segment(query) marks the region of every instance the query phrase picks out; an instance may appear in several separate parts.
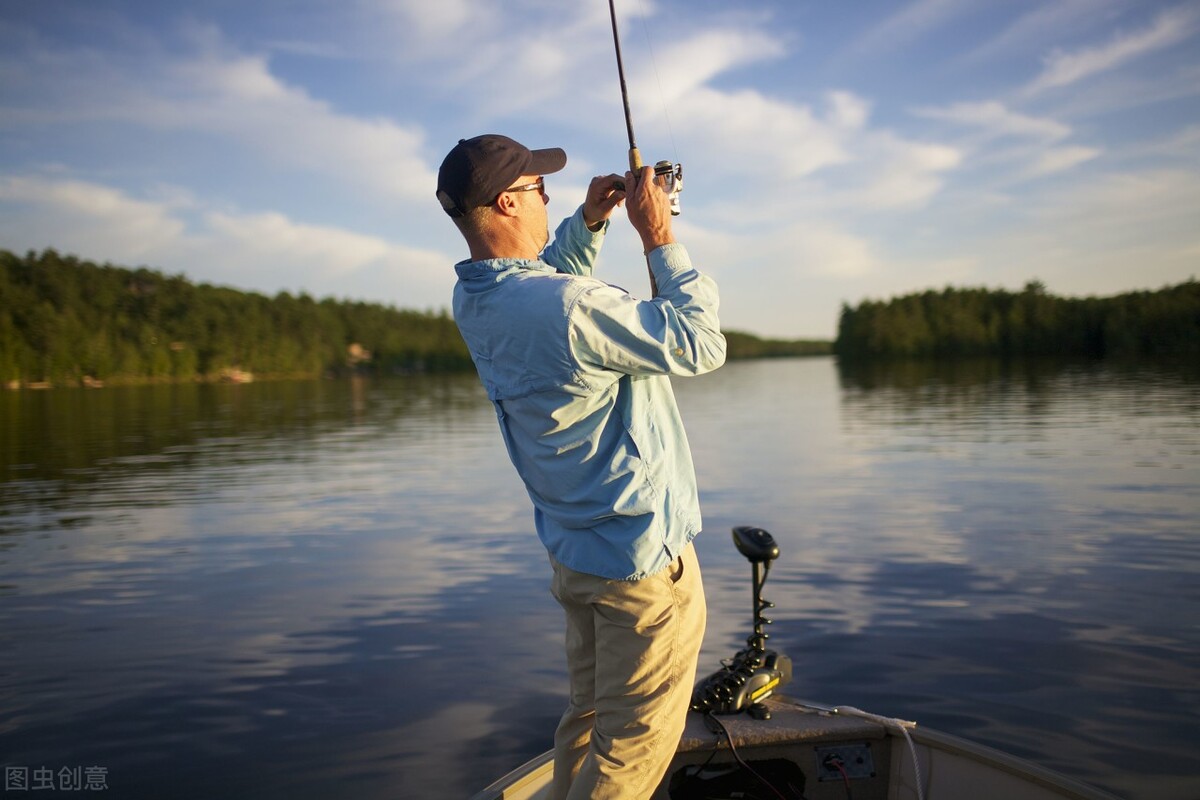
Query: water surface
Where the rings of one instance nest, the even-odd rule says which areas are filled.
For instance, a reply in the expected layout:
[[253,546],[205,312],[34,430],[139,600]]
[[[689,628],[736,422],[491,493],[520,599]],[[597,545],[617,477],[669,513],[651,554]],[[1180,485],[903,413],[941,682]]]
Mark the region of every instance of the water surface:
[[[467,795],[548,746],[565,695],[560,613],[548,593],[548,566],[483,392],[468,376],[0,394],[0,755],[5,767],[104,767],[111,797],[381,798]],[[968,363],[841,372],[830,359],[734,363],[704,378],[676,382],[699,473],[706,531],[697,541],[711,607],[701,670],[713,670],[750,632],[749,569],[728,540],[732,525],[757,524],[773,532],[783,552],[766,586],[775,609],[771,643],[794,657],[796,695],[907,718],[1012,752],[1130,798],[1196,800],[1200,789],[1200,382],[1186,368]]]

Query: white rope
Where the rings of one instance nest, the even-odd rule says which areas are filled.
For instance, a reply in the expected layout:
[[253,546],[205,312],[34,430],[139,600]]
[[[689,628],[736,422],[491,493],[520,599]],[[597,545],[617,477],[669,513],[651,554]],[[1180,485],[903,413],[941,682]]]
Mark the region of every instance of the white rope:
[[913,764],[918,800],[924,800],[924,783],[915,745],[908,729],[917,726],[915,722],[902,720],[878,715],[850,706],[838,706],[831,709],[834,714],[845,714],[859,717],[874,721],[887,727],[898,728],[907,742]]

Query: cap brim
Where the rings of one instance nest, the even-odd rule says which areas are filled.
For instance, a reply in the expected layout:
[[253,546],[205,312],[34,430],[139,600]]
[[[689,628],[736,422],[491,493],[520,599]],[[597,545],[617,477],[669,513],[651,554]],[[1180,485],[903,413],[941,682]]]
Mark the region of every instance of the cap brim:
[[564,150],[560,148],[546,148],[546,149],[531,150],[532,156],[527,174],[534,174],[541,175],[554,173],[563,169],[568,161]]

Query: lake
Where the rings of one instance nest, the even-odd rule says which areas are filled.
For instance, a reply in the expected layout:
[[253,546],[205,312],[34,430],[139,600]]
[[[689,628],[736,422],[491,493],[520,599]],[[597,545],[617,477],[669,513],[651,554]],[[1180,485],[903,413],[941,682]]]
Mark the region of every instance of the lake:
[[[70,795],[91,785],[119,798],[462,798],[546,748],[566,698],[560,611],[548,593],[549,563],[533,532],[529,502],[505,455],[490,406],[474,375],[0,393],[0,754],[8,792]],[[675,382],[698,470],[706,530],[697,541],[711,613],[699,670],[707,675],[750,633],[749,565],[731,546],[730,527],[750,523],[771,530],[782,550],[764,590],[776,607],[770,642],[796,662],[791,695],[905,718],[1002,749],[1135,800],[1200,799],[1200,376],[1194,366],[972,362],[842,369],[830,358],[734,362],[712,375]]]

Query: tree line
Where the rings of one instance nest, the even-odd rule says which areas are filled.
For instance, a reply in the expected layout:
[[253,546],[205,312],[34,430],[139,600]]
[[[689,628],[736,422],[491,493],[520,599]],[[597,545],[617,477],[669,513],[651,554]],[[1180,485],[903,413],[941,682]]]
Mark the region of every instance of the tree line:
[[[156,381],[239,379],[250,377],[311,377],[355,371],[379,374],[473,370],[469,354],[448,311],[408,311],[381,304],[279,293],[274,296],[192,282],[181,275],[168,275],[152,269],[99,265],[49,249],[20,256],[0,249],[0,385],[91,385]],[[772,340],[730,332],[730,357],[759,357],[829,353],[830,342]]]
[[744,332],[724,330],[727,347],[727,358],[732,360],[756,358],[775,358],[828,355],[832,352],[832,342],[828,340],[800,339],[766,339]]
[[866,300],[856,306],[842,305],[834,351],[843,360],[920,357],[1057,355],[1099,357],[1134,357],[1200,355],[1200,284],[1195,279],[1155,291],[1136,291],[1109,297],[1060,297],[1049,294],[1043,284],[1033,280],[1019,292],[978,288],[954,288],[910,294],[883,301]]
[[88,381],[129,382],[232,378],[240,376],[312,376],[348,370],[383,372],[471,368],[469,355],[448,313],[408,311],[371,303],[316,298],[282,292],[272,296],[191,282],[185,278],[145,268],[134,269],[96,264],[47,250],[22,257],[0,250],[0,382],[75,384]]

